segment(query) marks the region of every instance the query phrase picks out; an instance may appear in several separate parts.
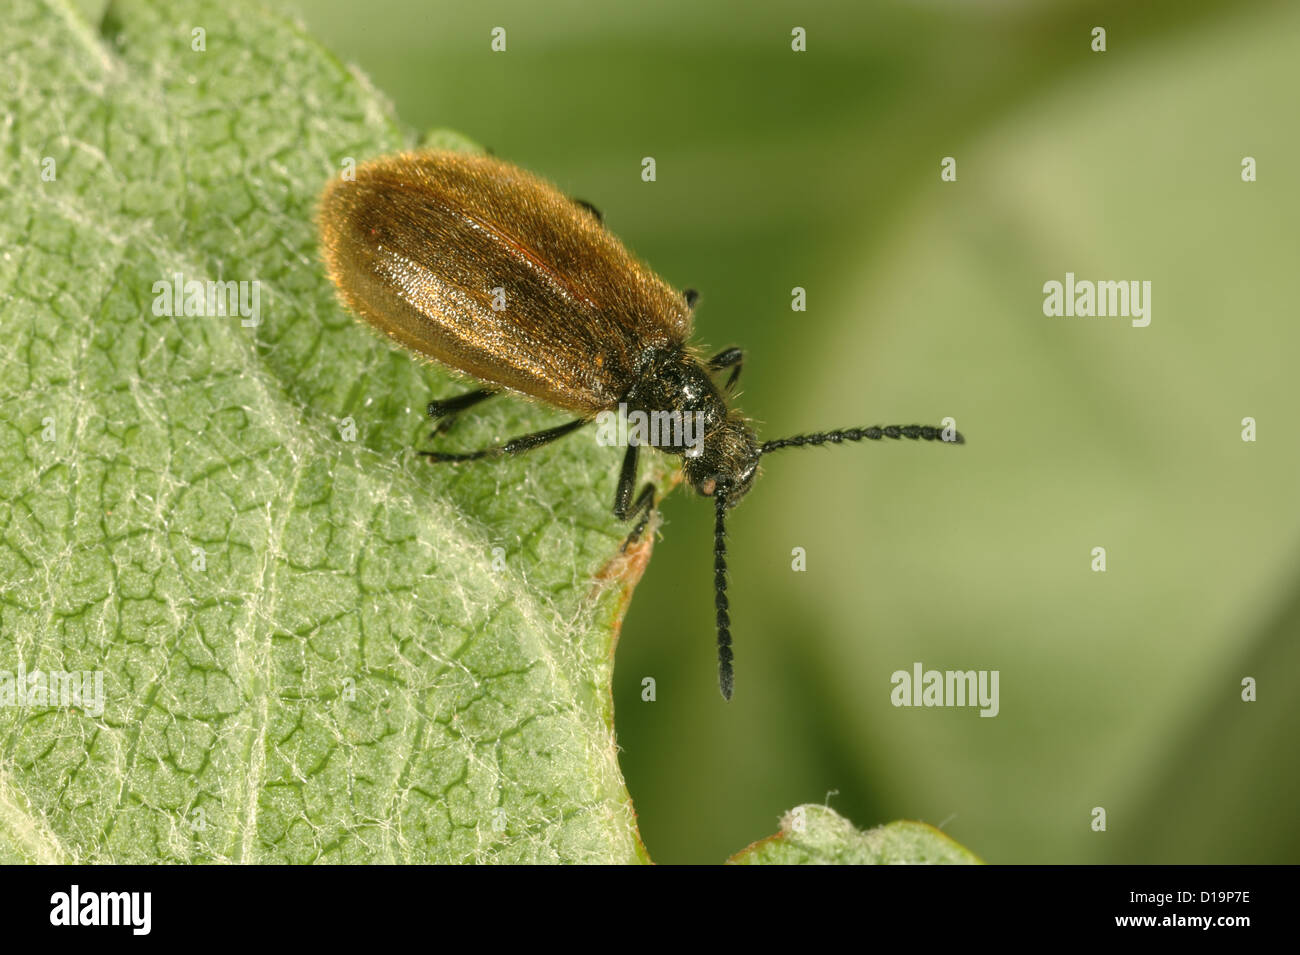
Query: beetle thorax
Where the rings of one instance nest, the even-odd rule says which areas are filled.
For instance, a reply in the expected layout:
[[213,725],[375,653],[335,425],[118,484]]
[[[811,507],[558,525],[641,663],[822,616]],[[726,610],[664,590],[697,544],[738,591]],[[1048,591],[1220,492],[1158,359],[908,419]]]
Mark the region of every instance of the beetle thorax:
[[698,492],[708,497],[721,491],[732,504],[749,489],[756,473],[759,454],[757,438],[739,414],[731,410],[706,369],[681,347],[647,349],[637,364],[637,380],[623,399],[627,413],[639,413],[653,439],[647,442],[666,452],[683,455],[685,477]]

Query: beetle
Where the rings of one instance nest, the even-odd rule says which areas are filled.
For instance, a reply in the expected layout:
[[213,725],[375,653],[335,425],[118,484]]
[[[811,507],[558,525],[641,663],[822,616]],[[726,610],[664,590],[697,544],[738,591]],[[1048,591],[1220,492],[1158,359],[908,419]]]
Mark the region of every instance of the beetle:
[[[734,679],[727,583],[725,515],[752,488],[762,457],[780,449],[890,438],[965,443],[954,426],[900,425],[840,429],[760,442],[744,416],[727,402],[742,369],[744,352],[732,346],[706,359],[689,343],[697,292],[677,291],[629,253],[589,203],[572,199],[543,179],[492,156],[428,149],[378,158],[357,166],[353,177],[332,179],[322,193],[318,218],[324,262],[343,302],[368,323],[408,349],[480,380],[484,387],[428,404],[437,437],[458,414],[503,391],[521,394],[578,415],[572,421],[469,453],[419,452],[434,462],[460,462],[527,452],[574,432],[617,408],[622,415],[676,415],[699,426],[693,441],[683,428],[667,428],[655,444],[661,451],[682,456],[686,482],[715,503],[714,580],[719,686],[724,699],[732,699]],[[624,546],[640,537],[655,507],[655,486],[649,482],[635,495],[641,433],[627,440],[614,499],[613,513],[622,521],[636,520]],[[722,371],[730,374],[720,389],[713,378]]]

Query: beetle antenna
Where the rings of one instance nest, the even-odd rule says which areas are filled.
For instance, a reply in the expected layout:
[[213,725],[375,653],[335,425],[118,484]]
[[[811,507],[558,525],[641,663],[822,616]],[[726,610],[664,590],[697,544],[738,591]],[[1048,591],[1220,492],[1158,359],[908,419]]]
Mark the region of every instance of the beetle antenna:
[[723,698],[728,701],[732,698],[734,681],[728,601],[726,595],[727,579],[725,529],[726,498],[720,492],[715,495],[716,512],[714,549],[715,593],[719,685]]
[[947,434],[948,429],[921,425],[892,425],[836,430],[795,436],[764,442],[760,448],[760,454],[765,454],[788,447],[816,446],[826,444],[836,444],[846,441],[879,440],[885,437],[894,439],[907,438],[914,440],[921,439],[946,443],[965,444],[964,435],[954,430]]

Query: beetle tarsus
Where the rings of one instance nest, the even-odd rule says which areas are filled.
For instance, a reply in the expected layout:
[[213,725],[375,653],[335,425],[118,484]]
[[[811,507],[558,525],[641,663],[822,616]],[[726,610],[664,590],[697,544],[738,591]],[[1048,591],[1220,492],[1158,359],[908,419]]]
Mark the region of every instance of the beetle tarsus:
[[620,548],[621,552],[626,552],[627,548],[638,540],[649,522],[653,513],[654,505],[655,485],[651,482],[647,482],[628,513],[629,518],[639,513],[640,517]]

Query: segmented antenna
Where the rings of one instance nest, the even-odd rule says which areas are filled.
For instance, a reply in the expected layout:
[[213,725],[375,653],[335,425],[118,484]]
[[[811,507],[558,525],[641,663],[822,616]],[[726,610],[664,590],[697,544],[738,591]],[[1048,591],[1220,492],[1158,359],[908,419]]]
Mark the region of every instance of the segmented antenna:
[[879,440],[886,437],[894,439],[907,438],[914,440],[940,441],[944,443],[964,444],[965,440],[960,432],[954,431],[950,440],[943,437],[946,429],[922,425],[892,425],[838,430],[794,436],[765,442],[760,449],[761,454],[789,447],[816,446],[826,444],[836,444],[846,441]]
[[726,571],[725,515],[727,507],[726,498],[720,493],[715,493],[716,508],[714,549],[715,595],[719,684],[722,695],[728,701],[732,698],[734,685],[732,641],[729,626],[728,601],[726,595],[727,582]]

